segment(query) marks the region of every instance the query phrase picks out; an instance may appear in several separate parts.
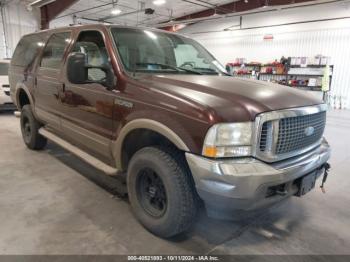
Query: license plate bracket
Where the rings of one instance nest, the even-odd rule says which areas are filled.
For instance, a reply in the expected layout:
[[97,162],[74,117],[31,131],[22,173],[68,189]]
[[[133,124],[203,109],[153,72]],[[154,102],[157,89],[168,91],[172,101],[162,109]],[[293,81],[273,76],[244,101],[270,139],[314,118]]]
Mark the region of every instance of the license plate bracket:
[[299,197],[300,197],[306,194],[315,188],[316,181],[317,177],[317,172],[315,171],[301,178],[300,182],[297,184],[299,184],[299,188],[298,192],[295,195]]

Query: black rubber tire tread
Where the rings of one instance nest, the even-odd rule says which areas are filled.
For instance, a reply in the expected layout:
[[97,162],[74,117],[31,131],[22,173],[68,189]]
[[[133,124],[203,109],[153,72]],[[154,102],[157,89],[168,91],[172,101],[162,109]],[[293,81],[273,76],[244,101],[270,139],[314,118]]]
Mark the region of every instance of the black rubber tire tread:
[[[197,200],[197,196],[187,164],[184,160],[183,153],[176,149],[159,147],[145,147],[136,152],[132,158],[129,165],[127,179],[129,198],[134,214],[144,227],[156,235],[165,238],[169,238],[187,231],[193,224],[196,217],[198,205]],[[163,181],[167,194],[168,206],[165,214],[160,218],[153,217],[147,213],[139,203],[136,190],[136,180],[138,172],[142,167],[146,167],[147,162],[151,165],[151,168],[157,169],[157,174]]]
[[[24,105],[21,111],[21,128],[23,139],[26,145],[29,149],[35,150],[39,150],[43,149],[46,145],[47,143],[47,139],[38,133],[41,126],[40,124],[35,118],[32,112],[31,107],[28,103],[27,105]],[[30,141],[26,142],[24,138],[23,127],[23,117],[27,117],[29,121],[31,128],[31,134]]]

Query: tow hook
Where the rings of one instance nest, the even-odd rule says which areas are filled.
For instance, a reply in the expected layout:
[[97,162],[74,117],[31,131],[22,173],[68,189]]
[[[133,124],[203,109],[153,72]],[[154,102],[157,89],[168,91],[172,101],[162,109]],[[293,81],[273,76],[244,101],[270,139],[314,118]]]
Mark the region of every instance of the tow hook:
[[323,177],[322,182],[320,187],[322,192],[325,193],[326,193],[326,191],[324,185],[327,179],[329,171],[331,167],[329,163],[327,163],[324,165],[325,171]]

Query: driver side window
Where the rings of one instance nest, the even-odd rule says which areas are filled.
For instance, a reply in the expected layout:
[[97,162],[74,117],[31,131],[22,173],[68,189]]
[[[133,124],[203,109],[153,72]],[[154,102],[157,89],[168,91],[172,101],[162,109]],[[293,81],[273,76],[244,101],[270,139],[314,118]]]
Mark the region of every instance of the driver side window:
[[[80,33],[77,41],[74,46],[72,52],[76,52],[85,53],[87,61],[86,62],[87,65],[96,66],[98,67],[107,65],[110,63],[108,54],[105,45],[103,38],[100,32],[96,31],[84,31]],[[98,82],[104,80],[106,77],[106,73],[102,70],[98,68],[89,68],[88,71],[88,80]]]

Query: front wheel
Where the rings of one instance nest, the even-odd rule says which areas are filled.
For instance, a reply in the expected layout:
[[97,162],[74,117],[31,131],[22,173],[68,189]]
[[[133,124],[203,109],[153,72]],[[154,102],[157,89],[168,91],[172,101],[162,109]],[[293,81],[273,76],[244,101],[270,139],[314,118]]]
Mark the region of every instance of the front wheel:
[[24,105],[21,112],[21,116],[20,120],[22,136],[25,144],[29,148],[33,150],[39,150],[44,148],[47,142],[47,139],[41,135],[39,133],[40,124],[39,123],[35,118],[32,112],[30,105]]
[[167,238],[181,233],[187,230],[192,225],[195,218],[197,207],[195,193],[188,169],[184,162],[180,159],[174,151],[153,147],[148,147],[140,150],[133,156],[129,165],[127,179],[129,199],[134,213],[140,222],[151,232],[159,236]]

